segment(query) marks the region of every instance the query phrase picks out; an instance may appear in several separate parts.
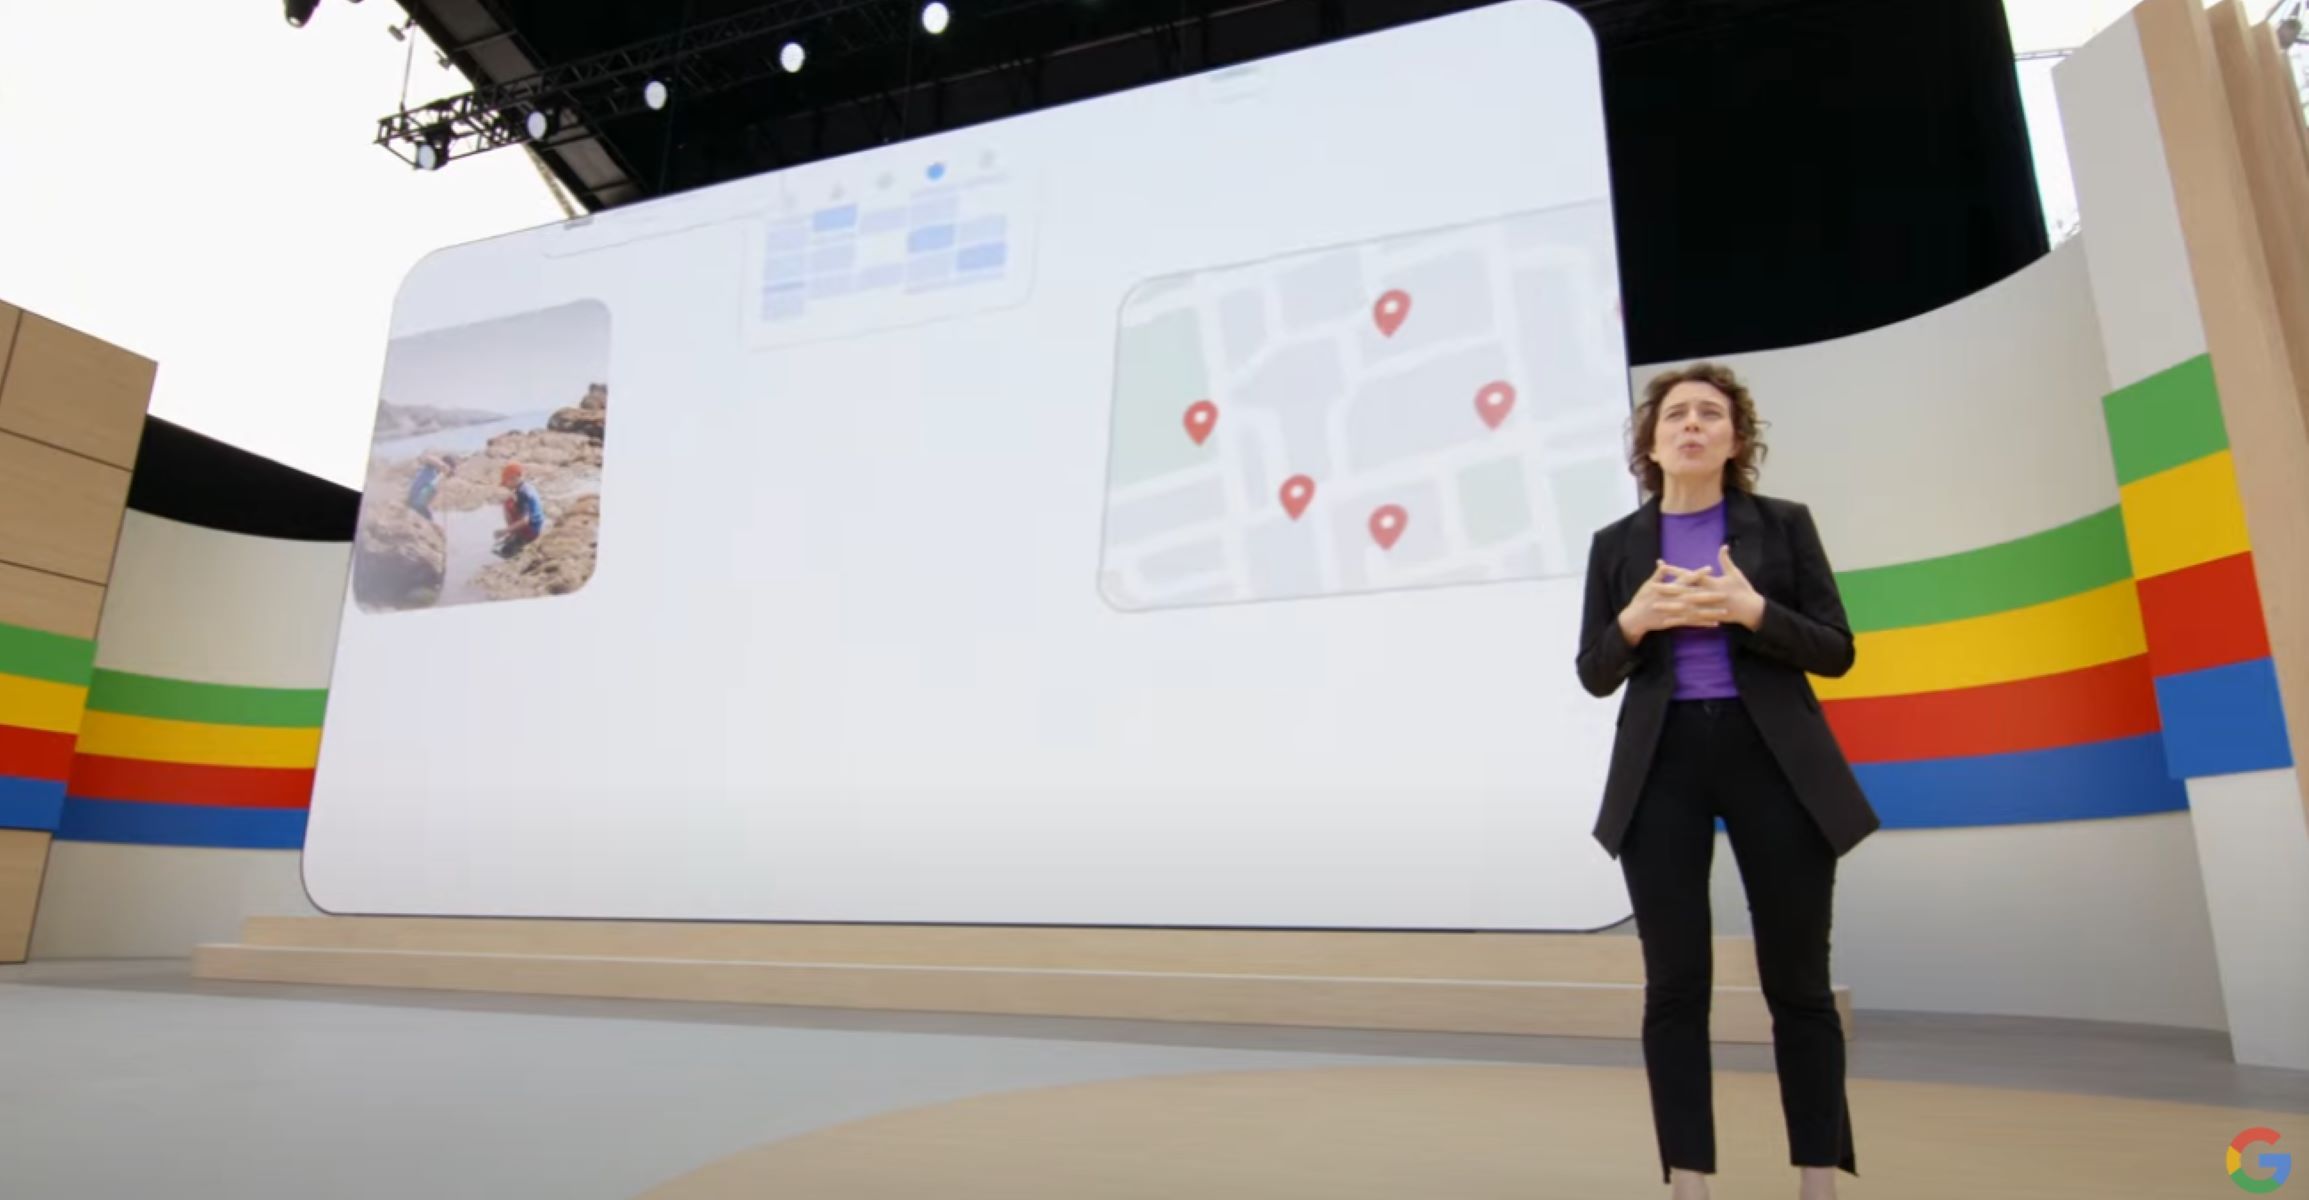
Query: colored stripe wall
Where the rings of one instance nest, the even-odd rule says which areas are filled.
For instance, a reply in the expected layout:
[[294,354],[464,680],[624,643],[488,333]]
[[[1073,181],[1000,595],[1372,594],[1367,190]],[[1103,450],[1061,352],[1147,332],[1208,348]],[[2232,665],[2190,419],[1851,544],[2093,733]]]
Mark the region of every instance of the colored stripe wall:
[[1887,828],[1969,826],[2102,818],[2185,808],[2185,794],[2164,769],[2158,708],[2122,515],[2111,508],[2027,537],[1929,560],[1844,573],[1838,579],[1857,640],[1856,668],[1842,679],[1814,679],[1828,719]]
[[2253,557],[2210,358],[2200,355],[2109,395],[2103,404],[2120,486],[2122,514],[2140,582],[2142,616],[2171,774],[2184,779],[2287,767],[2293,760],[2253,564]]
[[[236,454],[157,421],[149,423],[129,512],[122,522],[94,639],[0,621],[0,826],[48,831],[68,840],[294,849],[301,844],[325,702],[325,684],[347,548],[289,528],[260,535],[172,520],[137,507],[199,497],[198,516],[216,520],[236,514],[213,490],[165,487],[154,481],[214,474],[235,464],[203,458]],[[329,504],[285,506],[319,513]],[[281,504],[253,509],[271,515]]]
[[200,527],[132,509],[123,526],[114,584],[105,607],[56,825],[59,839],[195,846],[292,849],[301,846],[318,752],[335,613],[341,601],[346,546],[255,536]]
[[293,848],[299,845],[311,793],[324,691],[226,686],[100,670],[96,673],[69,778],[69,798],[58,835],[71,840]]
[[2245,527],[2208,358],[2200,356],[2107,396],[2104,404],[2120,504],[2030,537],[1931,560],[1844,573],[1838,577],[1858,644],[1856,668],[1844,678],[1814,680],[1833,728],[1888,828],[1975,825],[2110,817],[2186,808],[2185,779],[2285,766],[2292,762]]
[[10,642],[0,641],[0,673],[13,661],[74,668],[72,689],[43,678],[38,692],[0,677],[0,715],[37,715],[58,732],[0,738],[0,778],[10,763],[40,767],[38,792],[0,786],[0,808],[36,808],[61,840],[294,850],[303,844],[354,512],[352,492],[156,420],[147,428],[96,636],[67,655],[53,643],[25,644],[10,658]]
[[88,640],[0,622],[0,827],[54,832],[59,823],[73,756],[74,739],[81,722],[93,670],[94,642]]

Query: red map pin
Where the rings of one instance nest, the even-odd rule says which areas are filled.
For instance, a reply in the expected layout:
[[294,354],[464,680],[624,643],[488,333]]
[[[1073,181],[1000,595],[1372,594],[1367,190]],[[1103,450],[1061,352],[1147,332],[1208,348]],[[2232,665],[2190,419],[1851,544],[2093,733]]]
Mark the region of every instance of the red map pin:
[[1191,439],[1198,445],[1203,444],[1215,425],[1218,414],[1217,406],[1209,400],[1200,400],[1187,408],[1184,418],[1184,426]]
[[1302,474],[1293,476],[1284,483],[1279,494],[1282,505],[1293,521],[1300,518],[1310,503],[1315,491],[1314,480]]
[[1518,397],[1512,385],[1503,381],[1496,381],[1481,388],[1476,395],[1476,409],[1481,419],[1491,428],[1497,430],[1512,410]]
[[1391,550],[1401,536],[1407,524],[1407,514],[1401,506],[1391,504],[1382,506],[1374,510],[1369,520],[1369,528],[1373,538],[1383,550]]
[[1383,336],[1392,337],[1399,329],[1407,318],[1411,305],[1411,298],[1402,290],[1389,290],[1380,296],[1373,308],[1374,321]]

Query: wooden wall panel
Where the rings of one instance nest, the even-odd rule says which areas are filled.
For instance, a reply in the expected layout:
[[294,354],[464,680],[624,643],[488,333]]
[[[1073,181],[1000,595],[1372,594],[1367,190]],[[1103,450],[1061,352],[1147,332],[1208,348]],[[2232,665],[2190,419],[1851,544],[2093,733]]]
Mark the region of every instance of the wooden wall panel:
[[2207,13],[2230,115],[2235,124],[2241,165],[2266,257],[2266,264],[2292,374],[2296,404],[2309,414],[2309,245],[2296,206],[2309,198],[2309,181],[2293,170],[2292,118],[2272,108],[2256,44],[2266,33],[2253,27],[2240,0],[2225,0]]
[[[2305,120],[2301,93],[2295,85],[2291,60],[2278,47],[2275,33],[2266,25],[2254,27],[2247,39],[2247,48],[2256,64],[2255,81],[2262,94],[2258,114],[2263,131],[2265,160],[2276,186],[2270,196],[2261,199],[2266,220],[2269,200],[2273,199],[2277,216],[2290,226],[2294,245],[2309,249],[2309,120]],[[2286,335],[2298,345],[2309,342],[2309,329],[2289,325]],[[2296,280],[2303,277],[2302,263],[2297,259],[2287,264],[2272,264]],[[2296,378],[2296,384],[2304,388],[2305,421],[2309,421],[2309,379]]]
[[83,639],[95,638],[106,589],[100,585],[0,562],[0,623]]
[[0,560],[97,584],[107,582],[130,482],[130,471],[0,431]]
[[2198,0],[2147,0],[2134,11],[2196,292],[2255,554],[2257,578],[2295,756],[2309,752],[2309,435],[2261,225],[2247,180],[2238,122],[2230,109],[2210,20]]
[[2274,30],[2265,23],[2258,27],[2262,34],[2256,51],[2265,61],[2263,78],[2277,93],[2292,118],[2291,127],[2303,168],[2309,171],[2309,113],[2303,110],[2303,97],[2296,82],[2289,57],[2279,44]]
[[[51,320],[0,302],[0,624],[92,641],[98,631],[157,364]],[[44,830],[0,829],[0,962],[22,962],[27,955],[53,836]]]
[[0,300],[0,385],[4,385],[6,367],[11,355],[12,349],[22,317],[22,310]]
[[47,832],[0,828],[0,963],[19,963],[25,960],[32,925],[51,837]]
[[0,429],[123,468],[133,468],[157,364],[36,314],[24,314],[0,389]]

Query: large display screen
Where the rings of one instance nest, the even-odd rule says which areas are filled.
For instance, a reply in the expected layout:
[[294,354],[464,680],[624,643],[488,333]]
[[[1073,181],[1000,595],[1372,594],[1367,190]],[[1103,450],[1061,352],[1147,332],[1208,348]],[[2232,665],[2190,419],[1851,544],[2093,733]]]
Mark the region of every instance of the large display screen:
[[1582,693],[1572,672],[1588,536],[1634,503],[1622,445],[1628,398],[1596,47],[1584,21],[1559,4],[1524,0],[437,252],[413,269],[397,301],[305,852],[308,890],[331,912],[692,919],[1397,928],[1590,929],[1627,916],[1618,870],[1591,841],[1614,710]]

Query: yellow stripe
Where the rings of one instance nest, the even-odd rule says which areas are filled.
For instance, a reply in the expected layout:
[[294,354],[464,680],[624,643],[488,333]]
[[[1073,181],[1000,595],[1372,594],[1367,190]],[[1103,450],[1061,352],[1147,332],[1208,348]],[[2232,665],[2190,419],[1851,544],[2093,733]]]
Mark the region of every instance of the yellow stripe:
[[77,750],[82,754],[190,764],[227,766],[309,768],[317,762],[320,730],[223,725],[128,716],[91,710],[81,729]]
[[2224,450],[2125,485],[2120,492],[2125,529],[2136,576],[2145,579],[2248,551],[2250,544],[2230,452]]
[[0,724],[51,733],[74,733],[80,728],[88,688],[0,673]]
[[1946,690],[2015,681],[2096,666],[2147,652],[2135,583],[2126,580],[2056,601],[1963,620],[1858,635],[1855,668],[1842,679],[1814,679],[1815,689],[1822,699],[1850,699]]

